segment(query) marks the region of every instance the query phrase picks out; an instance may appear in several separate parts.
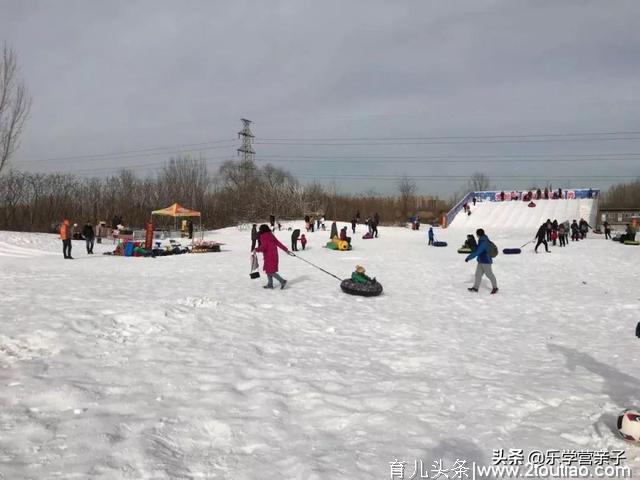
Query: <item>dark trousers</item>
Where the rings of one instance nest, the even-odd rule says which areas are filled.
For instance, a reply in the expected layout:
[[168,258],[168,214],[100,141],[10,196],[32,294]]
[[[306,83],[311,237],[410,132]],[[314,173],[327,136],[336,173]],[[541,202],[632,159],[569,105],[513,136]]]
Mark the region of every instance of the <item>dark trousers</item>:
[[576,230],[575,232],[572,232],[572,241],[578,241],[579,239],[579,234]]
[[294,251],[298,251],[297,244],[298,238],[296,237],[297,238],[292,238],[292,250]]
[[429,246],[433,245],[433,239],[429,238],[428,243],[428,245],[431,245]]
[[63,254],[65,259],[71,257],[71,252],[72,246],[71,239],[65,239],[67,240],[62,240],[63,246]]
[[611,239],[611,237],[610,230],[605,229],[605,239]]
[[86,243],[86,247],[88,255],[93,253],[93,250],[95,239],[94,237],[90,237],[85,239]]
[[565,235],[559,235],[559,243],[560,247],[566,246],[566,242]]
[[548,248],[548,244],[545,238],[546,237],[542,237],[538,238],[538,241],[535,247],[534,251],[537,253],[537,250],[539,246],[543,244],[545,247],[545,251],[549,252]]
[[377,239],[378,235],[378,232],[377,225],[374,225],[372,229],[372,235],[376,237]]
[[251,251],[253,251],[256,247],[257,239],[252,239],[251,247]]

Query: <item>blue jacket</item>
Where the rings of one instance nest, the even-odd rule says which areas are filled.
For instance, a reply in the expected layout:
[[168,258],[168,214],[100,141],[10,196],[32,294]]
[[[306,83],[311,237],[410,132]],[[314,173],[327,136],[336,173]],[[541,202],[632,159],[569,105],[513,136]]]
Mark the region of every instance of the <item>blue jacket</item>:
[[428,236],[429,240],[433,240],[434,239],[434,235],[433,230],[432,228],[429,228],[428,232]]
[[493,264],[492,259],[489,253],[489,240],[487,236],[481,236],[479,240],[477,248],[471,253],[467,256],[465,260],[468,261],[472,259],[477,257],[477,262],[484,264]]

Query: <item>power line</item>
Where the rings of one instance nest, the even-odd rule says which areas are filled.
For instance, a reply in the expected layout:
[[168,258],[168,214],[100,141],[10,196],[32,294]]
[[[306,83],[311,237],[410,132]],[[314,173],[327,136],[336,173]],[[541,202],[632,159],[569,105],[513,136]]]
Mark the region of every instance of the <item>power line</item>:
[[430,155],[380,155],[376,154],[344,155],[339,154],[335,155],[305,155],[287,154],[269,155],[261,154],[259,158],[276,158],[307,159],[347,159],[351,158],[358,159],[370,159],[374,158],[389,159],[429,159],[476,158],[486,159],[495,158],[543,158],[572,157],[619,157],[640,156],[640,152],[618,153],[575,153],[553,154],[475,154],[471,155],[465,154],[460,155],[456,154]]
[[[208,145],[213,145],[228,142],[235,142],[235,139],[225,139],[198,143],[170,146],[149,148],[137,150],[124,151],[108,153],[92,154],[68,156],[47,158],[31,160],[25,160],[20,163],[42,163],[64,161],[74,160],[81,161],[97,161],[124,158],[132,158],[159,155],[165,155],[175,153],[186,153],[194,151],[201,151],[224,148],[230,148],[230,146],[205,146]],[[191,146],[202,146],[198,148],[185,148]]]
[[325,140],[323,141],[360,140],[364,141],[373,140],[385,141],[388,140],[430,140],[453,139],[478,139],[501,138],[539,138],[548,137],[552,138],[561,137],[605,136],[636,135],[640,135],[640,131],[618,131],[616,132],[596,132],[574,133],[526,134],[496,135],[464,136],[434,136],[412,137],[307,137],[285,138],[261,138],[262,140],[275,141],[306,141]]
[[266,145],[291,146],[320,146],[324,147],[331,146],[371,146],[426,145],[446,145],[485,144],[507,144],[530,143],[559,143],[582,142],[617,141],[639,141],[640,137],[626,137],[624,138],[576,138],[538,139],[523,139],[517,140],[513,139],[503,140],[482,140],[448,141],[405,141],[399,142],[395,141],[391,142],[376,141],[366,142],[341,142],[337,143],[293,141],[289,142],[256,141],[255,144]]
[[[519,165],[523,162],[533,161],[527,157],[507,158],[482,158],[481,163],[473,160],[473,156],[456,160],[454,156],[434,156],[437,158],[427,158],[411,157],[407,159],[400,159],[393,162],[378,159],[372,160],[356,159],[344,158],[320,160],[312,159],[306,159],[298,160],[294,157],[289,159],[270,158],[267,163],[293,163],[316,164],[344,164],[349,163],[359,167],[365,167],[373,164],[378,165],[419,164],[441,164],[472,165],[477,163],[483,165],[494,163]],[[624,154],[636,156],[632,158],[621,158],[614,155],[612,159],[599,156],[586,156],[586,158],[534,158],[533,163],[617,162],[632,161],[640,161],[640,154]],[[90,173],[115,172],[125,169],[130,170],[145,168],[163,168],[167,162],[166,159],[159,162],[123,165],[115,165],[106,167],[74,169],[74,172]],[[234,161],[234,159],[224,156],[216,157],[202,157],[195,160],[202,161],[211,166],[220,164],[226,161]]]

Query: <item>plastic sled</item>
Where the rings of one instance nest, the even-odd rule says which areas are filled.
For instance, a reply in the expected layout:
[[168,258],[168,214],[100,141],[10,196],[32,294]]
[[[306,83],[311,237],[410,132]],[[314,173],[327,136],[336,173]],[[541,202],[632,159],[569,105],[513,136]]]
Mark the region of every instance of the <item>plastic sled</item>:
[[519,248],[506,248],[504,249],[503,250],[503,254],[510,255],[516,254],[520,254],[521,253],[521,249]]
[[380,295],[383,291],[382,285],[377,281],[370,283],[363,284],[355,282],[350,279],[346,279],[342,281],[340,286],[343,292],[352,295],[365,296],[367,297]]
[[457,252],[461,254],[468,254],[472,252],[473,251],[469,248],[462,247],[458,249]]
[[640,245],[640,241],[636,241],[626,240],[624,242],[625,245]]

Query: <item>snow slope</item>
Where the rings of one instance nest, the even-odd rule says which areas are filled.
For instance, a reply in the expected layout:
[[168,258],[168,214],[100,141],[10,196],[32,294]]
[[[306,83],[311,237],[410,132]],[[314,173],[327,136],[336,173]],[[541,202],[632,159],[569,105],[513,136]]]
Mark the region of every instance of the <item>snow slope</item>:
[[[384,284],[385,295],[367,299],[341,294],[337,281],[298,259],[281,256],[281,274],[291,282],[287,290],[262,290],[263,279],[249,280],[249,232],[229,229],[209,233],[209,238],[225,242],[224,252],[149,259],[102,256],[110,245],[96,245],[97,256],[83,254],[82,242],[74,242],[74,261],[62,260],[60,241],[53,235],[0,232],[0,279],[4,288],[0,304],[0,479],[389,479],[389,461],[407,461],[408,479],[418,458],[428,465],[441,458],[449,466],[458,458],[490,465],[492,449],[624,449],[636,476],[640,474],[640,448],[623,443],[613,432],[617,413],[625,406],[640,406],[640,341],[633,336],[640,316],[640,248],[621,245],[596,237],[547,254],[499,255],[494,266],[501,292],[491,297],[485,282],[478,294],[467,293],[475,268],[454,251],[466,232],[449,229],[435,232],[450,248],[426,248],[426,231],[381,227],[379,240],[361,240],[359,230],[351,252],[336,252],[322,248],[329,232],[308,233],[310,249],[298,255],[340,276],[348,276],[357,262]],[[516,232],[501,232],[500,246],[528,239]],[[286,242],[289,232],[277,233]]]
[[597,205],[593,199],[579,199],[575,200],[534,200],[536,207],[527,207],[528,202],[519,201],[501,202],[485,202],[477,203],[475,207],[471,204],[471,215],[467,215],[462,211],[458,213],[452,222],[450,228],[468,230],[472,232],[479,228],[492,231],[508,229],[535,233],[538,227],[548,219],[556,219],[560,222],[578,220],[583,218],[595,227]]

